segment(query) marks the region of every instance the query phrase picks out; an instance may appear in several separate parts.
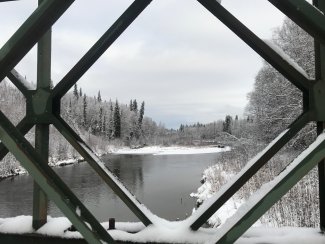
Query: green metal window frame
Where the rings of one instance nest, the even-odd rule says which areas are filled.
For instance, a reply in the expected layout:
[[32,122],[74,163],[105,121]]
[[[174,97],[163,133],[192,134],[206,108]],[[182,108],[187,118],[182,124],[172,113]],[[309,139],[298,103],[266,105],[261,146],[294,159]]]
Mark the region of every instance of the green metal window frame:
[[[0,50],[0,82],[7,76],[26,98],[26,115],[15,127],[0,110],[0,160],[10,151],[28,171],[35,181],[34,191],[33,226],[36,230],[46,223],[48,196],[57,205],[89,243],[114,243],[113,239],[88,210],[48,165],[49,125],[53,125],[93,168],[104,181],[124,202],[146,227],[155,223],[154,217],[123,185],[105,166],[80,137],[60,116],[60,100],[68,91],[88,70],[146,8],[153,0],[135,0],[117,20],[62,79],[53,89],[50,88],[51,74],[51,27],[73,3],[73,0],[39,0],[39,6]],[[188,229],[197,230],[291,139],[309,122],[316,121],[318,134],[323,133],[325,122],[325,57],[325,17],[321,11],[325,11],[325,0],[313,0],[314,7],[305,0],[267,0],[295,22],[315,39],[316,72],[315,79],[311,80],[294,67],[271,47],[251,31],[215,0],[196,0],[298,88],[302,91],[304,102],[303,113],[261,153],[218,193],[213,197],[213,201],[204,204],[190,219]],[[227,227],[216,239],[216,243],[233,243],[276,202],[305,175],[318,164],[320,197],[320,229],[325,232],[325,140],[318,139],[309,154],[303,156],[283,177],[236,221]],[[37,85],[36,89],[29,88],[19,74],[14,68],[36,43],[38,43]],[[35,137],[35,148],[23,137],[34,125],[36,126]]]

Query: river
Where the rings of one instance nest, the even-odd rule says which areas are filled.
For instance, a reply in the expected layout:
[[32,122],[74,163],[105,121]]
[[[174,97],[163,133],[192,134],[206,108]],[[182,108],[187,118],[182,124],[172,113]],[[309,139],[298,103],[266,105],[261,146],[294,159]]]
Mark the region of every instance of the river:
[[[216,162],[217,153],[210,154],[174,155],[106,155],[103,160],[108,168],[116,174],[131,192],[155,214],[170,220],[184,219],[191,214],[192,210],[195,206],[195,200],[189,196],[191,192],[195,192],[200,185],[200,180],[204,169]],[[138,221],[137,217],[127,208],[124,204],[103,182],[86,162],[54,169],[57,173],[80,199],[100,221],[106,221],[110,218],[114,217],[118,221]],[[28,175],[22,175],[0,181],[0,218],[32,214],[32,178]],[[49,214],[53,217],[64,216],[51,201],[49,207]]]

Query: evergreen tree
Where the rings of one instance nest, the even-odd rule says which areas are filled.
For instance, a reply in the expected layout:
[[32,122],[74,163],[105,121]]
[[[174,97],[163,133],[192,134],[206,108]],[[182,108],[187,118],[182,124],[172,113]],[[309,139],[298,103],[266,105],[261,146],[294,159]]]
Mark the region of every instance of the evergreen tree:
[[86,129],[87,123],[87,109],[88,105],[87,102],[87,98],[86,94],[84,94],[83,99],[83,124]]
[[79,91],[79,97],[82,97],[83,96],[82,89],[80,86]]
[[106,115],[104,115],[102,127],[102,132],[105,136],[106,134],[106,122],[107,124],[106,119]]
[[108,132],[108,137],[111,139],[113,135],[114,127],[114,115],[113,106],[111,101],[109,101],[109,117]]
[[231,129],[232,125],[232,117],[229,115],[227,115],[224,122],[223,123],[223,131],[228,133],[231,134],[232,134],[232,127]]
[[73,94],[77,101],[79,98],[79,96],[77,84],[75,84],[74,87]]
[[68,110],[68,114],[71,114],[72,110],[72,106],[71,99],[69,101]]
[[136,99],[134,99],[133,102],[132,107],[132,111],[136,112],[137,114],[138,110],[138,107]]
[[99,110],[99,115],[98,128],[98,132],[101,133],[103,132],[103,109],[101,106]]
[[184,126],[185,125],[181,124],[179,130],[180,132],[184,132]]
[[141,107],[139,113],[138,123],[140,128],[141,128],[144,115],[144,107],[145,105],[144,100],[141,105]]
[[114,125],[114,137],[116,138],[120,138],[121,136],[121,121],[120,110],[117,99],[116,101],[114,111],[113,119]]
[[131,98],[129,106],[131,112],[132,110],[133,112],[133,102]]
[[99,90],[98,92],[97,100],[100,104],[102,101],[101,94]]

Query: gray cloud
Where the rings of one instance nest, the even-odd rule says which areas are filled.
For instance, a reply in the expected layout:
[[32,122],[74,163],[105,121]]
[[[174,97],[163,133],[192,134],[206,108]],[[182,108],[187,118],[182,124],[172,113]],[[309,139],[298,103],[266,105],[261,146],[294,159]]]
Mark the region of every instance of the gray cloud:
[[[170,127],[178,127],[179,123],[208,122],[223,118],[228,114],[242,114],[246,103],[246,95],[252,88],[254,77],[261,65],[261,58],[198,3],[194,0],[157,0],[152,2],[144,12],[87,73],[78,83],[88,95],[96,95],[99,89],[105,99],[116,99],[125,103],[134,98],[146,101],[146,114]],[[129,5],[132,1],[96,0],[92,1],[78,0],[53,27],[53,61],[52,76],[55,81],[59,81]],[[272,29],[281,24],[284,16],[266,1],[254,0],[225,0],[221,3],[263,38],[270,38]],[[37,1],[18,1],[11,3],[2,3],[0,11],[3,21],[0,27],[0,44],[3,45],[13,32],[32,11],[36,6]],[[17,67],[20,72],[32,80],[36,79],[35,57],[36,53],[35,48]]]

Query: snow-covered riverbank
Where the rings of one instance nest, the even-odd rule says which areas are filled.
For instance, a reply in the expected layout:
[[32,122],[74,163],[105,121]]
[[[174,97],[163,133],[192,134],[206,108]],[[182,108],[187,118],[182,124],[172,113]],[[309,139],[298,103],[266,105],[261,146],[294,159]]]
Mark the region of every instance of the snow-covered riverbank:
[[[232,173],[223,171],[217,164],[206,169],[203,173],[202,180],[200,181],[204,183],[198,188],[197,192],[189,194],[190,196],[197,199],[197,204],[200,205],[205,201],[210,198],[215,194],[219,187],[221,185],[231,179],[235,175]],[[246,200],[236,197],[232,197],[213,215],[212,215],[208,221],[208,224],[213,227],[218,227],[225,223],[228,218],[235,214],[238,209]],[[261,224],[259,221],[253,225],[256,226],[260,226]],[[218,176],[216,178],[215,172],[218,172]]]
[[142,155],[146,154],[157,155],[177,155],[196,154],[217,153],[230,150],[230,147],[226,147],[222,148],[218,147],[195,147],[173,146],[165,147],[159,146],[149,146],[145,147],[133,149],[127,148],[121,148],[113,150],[112,151],[113,154],[138,154]]
[[[231,149],[228,147],[221,148],[219,147],[195,147],[173,146],[166,147],[162,146],[149,146],[140,148],[132,149],[128,147],[121,147],[109,146],[106,152],[102,150],[95,152],[97,156],[101,156],[105,154],[128,154],[143,155],[147,154],[154,155],[176,155],[195,154],[218,153],[225,151],[229,151]],[[60,167],[68,165],[76,164],[83,161],[82,156],[77,158],[70,158],[62,160],[58,160],[57,158],[49,158],[49,165],[52,167]],[[27,172],[23,167],[19,166],[17,168],[10,170],[3,171],[6,173],[0,174],[0,180],[6,178],[23,174],[26,174]]]
[[[79,163],[85,160],[81,157],[77,158],[73,158],[62,160],[60,160],[52,158],[49,159],[49,166],[52,167],[61,167],[65,166]],[[9,171],[4,172],[6,173],[0,174],[0,180],[3,179],[20,175],[26,174],[28,173],[24,168],[19,165],[18,167]]]

